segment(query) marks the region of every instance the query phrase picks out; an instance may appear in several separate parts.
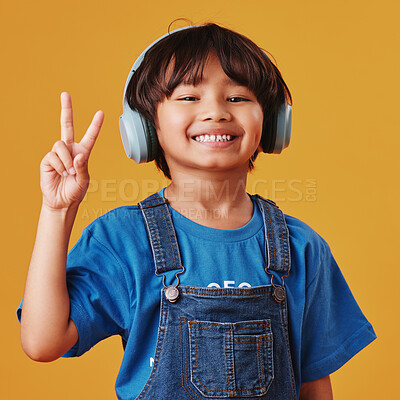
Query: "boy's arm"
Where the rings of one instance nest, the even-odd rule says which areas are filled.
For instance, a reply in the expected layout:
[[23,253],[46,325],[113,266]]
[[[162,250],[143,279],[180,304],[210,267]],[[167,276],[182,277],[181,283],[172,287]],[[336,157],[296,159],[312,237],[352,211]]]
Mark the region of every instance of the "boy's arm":
[[333,396],[330,378],[329,374],[328,376],[312,381],[301,384],[300,395],[299,400],[333,400]]
[[38,361],[52,361],[58,358],[71,348],[78,339],[78,333],[74,323],[69,319],[70,305],[66,282],[66,263],[68,244],[70,235],[78,207],[60,210],[52,210],[43,205],[41,210],[34,249],[32,255],[26,282],[23,306],[21,317],[21,344],[26,354],[32,359]]
[[36,239],[27,277],[21,316],[21,344],[26,354],[35,361],[51,361],[60,357],[72,347],[78,339],[78,331],[70,317],[70,302],[66,280],[66,265],[68,246],[70,235],[79,205],[86,193],[89,184],[88,159],[102,125],[104,116],[102,112],[96,113],[89,128],[80,142],[76,144],[74,137],[71,96],[66,92],[61,94],[61,139],[56,142],[51,150],[43,159],[40,165],[40,183],[43,196],[43,203],[39,220]]

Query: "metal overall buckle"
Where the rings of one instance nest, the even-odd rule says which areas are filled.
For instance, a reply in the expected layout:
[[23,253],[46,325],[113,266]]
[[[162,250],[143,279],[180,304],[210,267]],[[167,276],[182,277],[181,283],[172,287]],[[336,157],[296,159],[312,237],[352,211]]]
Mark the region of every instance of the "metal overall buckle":
[[162,283],[165,289],[165,296],[167,300],[171,303],[175,303],[178,299],[180,294],[179,291],[178,287],[180,283],[179,275],[183,273],[185,269],[182,265],[182,270],[177,272],[175,275],[176,280],[177,278],[177,283],[174,285],[168,285],[168,287],[165,283],[165,275],[163,274],[159,274],[155,272],[156,275],[160,277],[162,276],[163,280]]
[[289,276],[289,272],[281,277],[282,281],[282,286],[276,286],[273,282],[274,275],[270,272],[268,271],[268,267],[265,267],[265,272],[270,275],[271,275],[271,285],[273,286],[274,290],[272,296],[276,302],[280,303],[285,300],[286,296],[286,294],[284,286],[285,285],[284,278],[288,277]]

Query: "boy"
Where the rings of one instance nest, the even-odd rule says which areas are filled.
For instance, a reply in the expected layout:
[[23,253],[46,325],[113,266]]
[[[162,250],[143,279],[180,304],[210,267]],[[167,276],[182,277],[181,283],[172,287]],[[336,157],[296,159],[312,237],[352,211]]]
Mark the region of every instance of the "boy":
[[51,361],[61,357],[80,356],[99,341],[114,334],[121,335],[125,351],[115,388],[119,399],[285,399],[332,399],[329,375],[376,338],[372,328],[359,309],[325,241],[302,221],[282,213],[274,203],[245,191],[247,175],[260,151],[273,152],[279,110],[292,97],[278,70],[255,44],[243,36],[212,23],[174,32],[151,46],[127,84],[125,98],[130,108],[138,110],[144,118],[149,141],[146,161],[155,158],[156,164],[172,182],[169,186],[136,205],[116,208],[90,224],[67,256],[68,240],[79,204],[86,192],[89,180],[87,161],[101,127],[104,115],[98,111],[80,144],[74,142],[71,99],[66,92],[61,95],[61,138],[41,162],[41,183],[43,202],[35,245],[27,278],[23,307],[19,309],[22,345],[28,356],[37,361]]

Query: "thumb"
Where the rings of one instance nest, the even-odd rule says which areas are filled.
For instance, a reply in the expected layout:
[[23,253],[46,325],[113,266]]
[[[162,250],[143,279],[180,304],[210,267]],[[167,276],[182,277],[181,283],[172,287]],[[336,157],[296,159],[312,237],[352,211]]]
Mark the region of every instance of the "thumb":
[[76,178],[77,182],[81,185],[86,184],[89,178],[88,169],[88,161],[81,152],[80,154],[79,154],[75,157],[73,162],[75,171],[76,171]]

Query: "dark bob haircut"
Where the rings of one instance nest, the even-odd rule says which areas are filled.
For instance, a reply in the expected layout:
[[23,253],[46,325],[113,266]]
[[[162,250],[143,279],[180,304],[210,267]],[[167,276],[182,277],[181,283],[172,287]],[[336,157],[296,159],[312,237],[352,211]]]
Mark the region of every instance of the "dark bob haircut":
[[[285,101],[292,105],[291,94],[279,71],[266,54],[256,44],[246,37],[236,32],[213,23],[209,23],[200,26],[178,31],[160,40],[147,51],[142,62],[133,75],[127,87],[126,94],[127,103],[133,109],[137,109],[155,128],[157,120],[156,112],[158,103],[171,96],[175,88],[183,82],[195,85],[202,81],[203,70],[210,51],[215,51],[222,68],[227,76],[239,84],[247,87],[254,93],[263,110],[263,129],[261,142],[264,152],[268,152],[271,146],[271,135],[269,131],[274,128],[274,122],[279,108]],[[158,144],[158,151],[155,157],[155,163],[167,178],[171,179],[169,168],[165,159],[163,149]],[[258,154],[256,150],[249,160],[249,171],[254,168],[254,162]],[[168,68],[174,66],[168,81],[166,81],[166,72]]]

